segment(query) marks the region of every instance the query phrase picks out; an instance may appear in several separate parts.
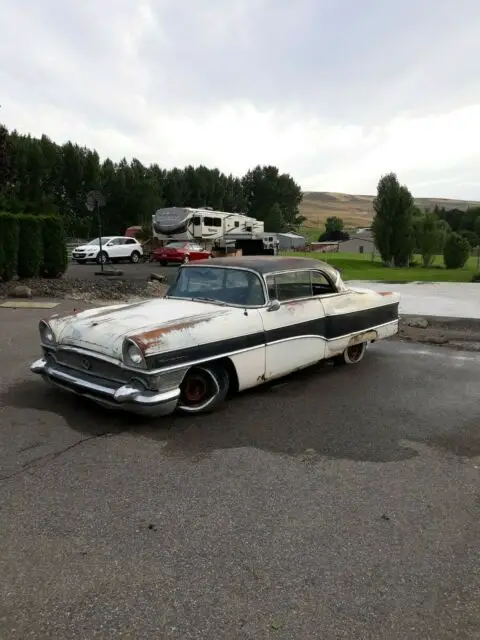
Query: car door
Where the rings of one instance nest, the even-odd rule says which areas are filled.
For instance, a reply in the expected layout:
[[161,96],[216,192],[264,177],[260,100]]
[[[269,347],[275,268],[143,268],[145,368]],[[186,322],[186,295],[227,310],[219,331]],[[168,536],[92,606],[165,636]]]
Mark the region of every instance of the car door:
[[125,253],[124,257],[129,259],[131,255],[135,249],[139,253],[141,253],[141,247],[134,238],[127,238],[125,239],[124,240],[124,249]]
[[117,238],[112,238],[105,246],[105,250],[106,250],[110,259],[117,259],[121,257],[120,251],[119,248],[119,239]]
[[130,257],[131,254],[133,249],[131,245],[129,243],[130,238],[118,238],[118,244],[119,258],[125,259]]
[[270,301],[278,301],[277,308],[271,306],[260,310],[264,327],[266,344],[266,379],[276,378],[298,369],[316,363],[325,357],[325,315],[323,306],[318,296],[313,295],[310,270],[299,270],[268,275],[266,279]]
[[188,246],[188,250],[190,255],[190,259],[192,260],[196,260],[200,259],[204,257],[203,254],[202,249],[199,245],[192,243],[191,242]]

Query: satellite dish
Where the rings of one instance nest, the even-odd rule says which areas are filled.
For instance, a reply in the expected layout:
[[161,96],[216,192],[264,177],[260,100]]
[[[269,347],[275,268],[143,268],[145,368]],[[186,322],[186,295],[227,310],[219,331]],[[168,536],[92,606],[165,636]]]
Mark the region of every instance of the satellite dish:
[[101,192],[97,190],[93,190],[88,193],[86,197],[86,201],[85,204],[87,209],[92,213],[97,205],[98,208],[105,206],[105,198]]

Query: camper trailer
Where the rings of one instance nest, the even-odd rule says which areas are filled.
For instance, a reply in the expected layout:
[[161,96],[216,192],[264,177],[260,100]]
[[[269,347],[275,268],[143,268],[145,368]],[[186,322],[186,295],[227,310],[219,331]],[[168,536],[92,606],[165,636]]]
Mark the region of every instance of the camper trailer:
[[264,223],[241,213],[232,213],[216,211],[209,209],[199,209],[176,207],[158,209],[152,219],[154,237],[160,240],[180,240],[200,242],[207,246],[219,245],[241,239],[253,239],[259,237],[264,232]]

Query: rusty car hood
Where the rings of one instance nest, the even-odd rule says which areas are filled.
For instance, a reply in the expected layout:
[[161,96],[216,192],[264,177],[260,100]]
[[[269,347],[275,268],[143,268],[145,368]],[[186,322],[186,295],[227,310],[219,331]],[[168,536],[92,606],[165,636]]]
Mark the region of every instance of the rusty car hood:
[[48,321],[56,336],[57,343],[61,348],[69,346],[86,349],[121,360],[123,340],[127,337],[132,338],[144,351],[146,355],[163,350],[188,347],[196,339],[192,334],[195,328],[216,318],[223,319],[240,310],[215,304],[195,301],[163,298],[131,304],[122,304],[88,310],[77,314],[59,318],[52,318]]

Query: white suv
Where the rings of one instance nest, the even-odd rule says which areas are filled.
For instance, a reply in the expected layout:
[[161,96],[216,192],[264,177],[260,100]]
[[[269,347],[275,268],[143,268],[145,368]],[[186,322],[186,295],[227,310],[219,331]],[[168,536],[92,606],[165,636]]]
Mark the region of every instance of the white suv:
[[133,263],[138,263],[143,254],[143,247],[135,238],[120,236],[108,236],[101,238],[102,249],[100,252],[100,238],[97,238],[84,245],[76,247],[72,252],[72,259],[80,264],[84,264],[89,261],[94,261],[100,264],[104,264],[110,261],[113,263],[123,260],[128,260]]

